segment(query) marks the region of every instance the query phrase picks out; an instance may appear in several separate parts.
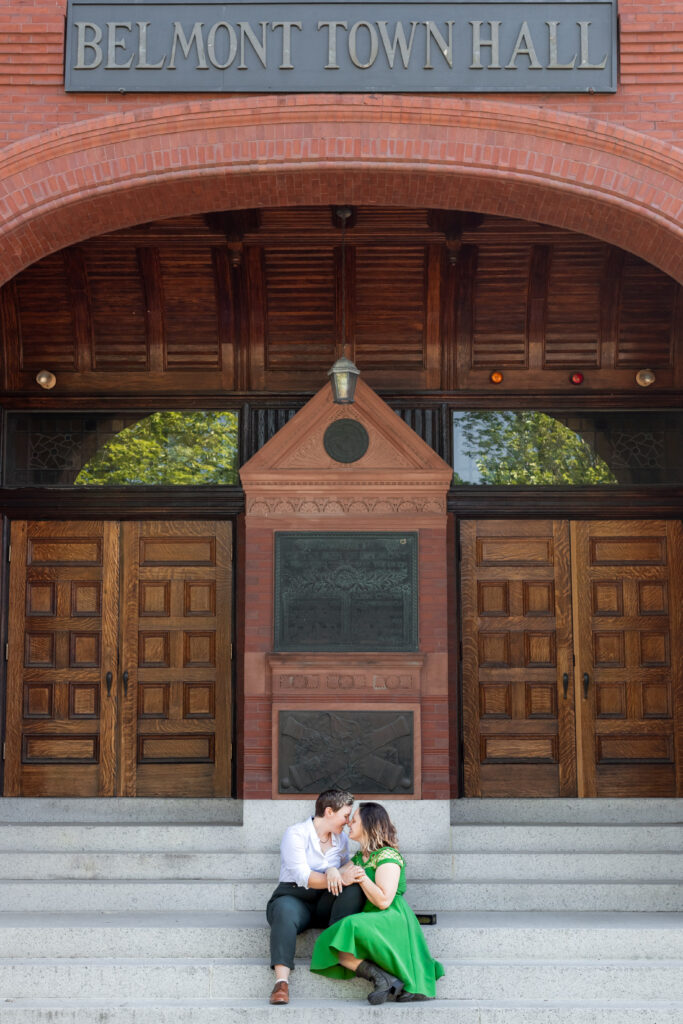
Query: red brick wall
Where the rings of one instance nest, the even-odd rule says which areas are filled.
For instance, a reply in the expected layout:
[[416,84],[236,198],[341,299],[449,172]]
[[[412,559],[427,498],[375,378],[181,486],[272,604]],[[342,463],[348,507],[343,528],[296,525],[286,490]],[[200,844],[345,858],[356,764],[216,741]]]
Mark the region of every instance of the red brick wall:
[[[6,0],[0,12],[0,141],[18,140],[49,128],[115,112],[124,113],[174,101],[172,97],[65,94],[63,90],[63,41],[66,4],[63,0]],[[614,95],[554,95],[530,97],[523,102],[531,107],[577,113],[618,125],[622,125],[669,142],[680,144],[682,134],[683,94],[683,21],[679,0],[620,0],[621,73],[619,91]],[[515,97],[502,97],[502,102],[517,103]]]

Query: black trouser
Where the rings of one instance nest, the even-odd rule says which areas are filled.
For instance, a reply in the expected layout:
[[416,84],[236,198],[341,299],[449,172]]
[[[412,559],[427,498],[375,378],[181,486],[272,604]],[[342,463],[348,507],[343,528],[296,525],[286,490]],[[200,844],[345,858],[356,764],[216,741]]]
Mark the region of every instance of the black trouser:
[[366,902],[366,897],[358,883],[345,886],[340,895],[335,896],[326,889],[308,889],[289,882],[281,882],[271,896],[266,909],[266,915],[271,928],[270,940],[271,966],[279,964],[294,968],[294,956],[297,935],[310,927],[325,928],[348,915],[361,912]]

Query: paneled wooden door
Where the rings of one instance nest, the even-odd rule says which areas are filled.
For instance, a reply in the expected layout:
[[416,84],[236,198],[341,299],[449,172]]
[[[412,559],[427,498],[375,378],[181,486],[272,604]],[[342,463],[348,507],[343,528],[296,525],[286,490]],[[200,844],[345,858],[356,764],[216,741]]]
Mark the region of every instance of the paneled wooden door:
[[683,794],[683,698],[680,642],[681,618],[681,526],[677,521],[579,522],[539,521],[470,521],[461,524],[462,659],[465,792],[467,796],[674,796]]
[[578,754],[582,794],[588,796],[621,797],[651,796],[670,797],[683,795],[683,726],[681,570],[682,566],[681,523],[658,521],[572,522],[575,642],[577,653],[577,707],[579,711]]
[[231,531],[228,522],[15,522],[12,526],[8,663],[5,796],[226,796],[230,793],[231,721]]

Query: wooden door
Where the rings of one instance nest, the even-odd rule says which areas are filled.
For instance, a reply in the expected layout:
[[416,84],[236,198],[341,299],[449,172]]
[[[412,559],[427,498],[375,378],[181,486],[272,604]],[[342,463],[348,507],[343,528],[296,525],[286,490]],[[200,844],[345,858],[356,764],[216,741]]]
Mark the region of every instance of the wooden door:
[[681,684],[681,528],[678,522],[652,521],[580,522],[572,525],[576,631],[577,707],[580,721],[579,756],[582,793],[588,796],[617,797],[673,797],[683,793],[683,695]]
[[571,683],[572,651],[568,524],[550,521],[475,521],[461,523],[461,563],[463,646],[463,705],[466,796],[514,797],[575,795],[577,789],[574,749],[574,695]]
[[124,525],[122,631],[121,795],[224,797],[230,794],[231,596],[231,536],[228,522],[136,522]]
[[16,522],[12,524],[8,655],[5,796],[64,796],[87,797],[115,794],[115,745],[118,601],[118,524],[90,522]]
[[229,523],[209,522],[15,522],[12,527],[5,786],[6,796],[226,796],[230,794],[231,610],[231,536]]
[[683,549],[680,522],[638,521],[602,522],[486,521],[461,524],[463,653],[462,664],[466,796],[537,796],[671,797],[683,794],[683,671],[681,663],[681,577]]

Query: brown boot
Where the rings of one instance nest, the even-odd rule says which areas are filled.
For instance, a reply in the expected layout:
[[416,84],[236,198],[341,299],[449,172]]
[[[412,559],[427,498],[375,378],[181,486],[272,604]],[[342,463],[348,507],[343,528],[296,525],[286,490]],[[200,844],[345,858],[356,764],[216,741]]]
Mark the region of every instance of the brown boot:
[[283,1004],[288,1004],[289,1000],[289,984],[285,981],[281,980],[276,982],[271,993],[269,1002],[274,1005]]

